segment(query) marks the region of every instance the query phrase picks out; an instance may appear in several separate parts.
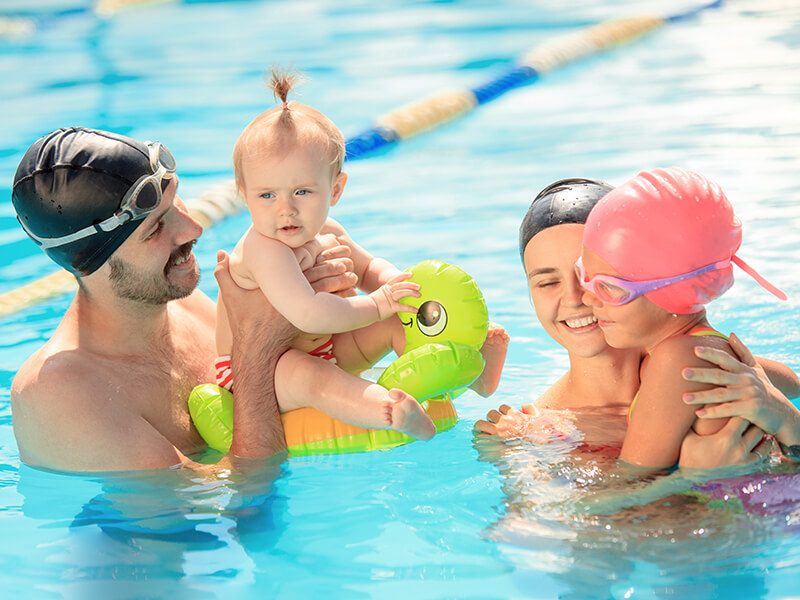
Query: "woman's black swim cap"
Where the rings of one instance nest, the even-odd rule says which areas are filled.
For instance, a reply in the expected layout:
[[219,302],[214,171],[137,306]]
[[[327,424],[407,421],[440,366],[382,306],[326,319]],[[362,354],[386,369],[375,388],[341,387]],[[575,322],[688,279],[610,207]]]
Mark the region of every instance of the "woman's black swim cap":
[[[12,194],[12,201],[18,218],[31,233],[42,238],[53,238],[67,235],[108,218],[118,209],[125,194],[139,178],[152,172],[147,146],[142,142],[109,132],[80,128],[62,128],[37,140],[23,156],[15,175]],[[103,265],[113,253],[144,220],[140,219],[130,221],[109,232],[100,232],[72,243],[46,249],[46,254],[59,265],[77,275],[89,275]]]
[[613,189],[607,182],[580,178],[558,180],[545,188],[534,199],[520,226],[519,235],[519,243],[520,255],[524,261],[524,251],[530,240],[538,233],[553,226],[572,223],[577,224],[585,224],[590,211],[600,199]]

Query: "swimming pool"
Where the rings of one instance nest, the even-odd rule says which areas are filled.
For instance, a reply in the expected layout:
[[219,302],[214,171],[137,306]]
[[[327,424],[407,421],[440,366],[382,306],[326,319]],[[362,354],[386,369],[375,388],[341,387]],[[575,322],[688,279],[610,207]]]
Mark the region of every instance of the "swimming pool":
[[[581,175],[619,182],[645,166],[680,164],[709,174],[723,184],[745,224],[744,256],[796,300],[779,305],[744,277],[709,312],[719,329],[737,331],[757,353],[781,359],[800,370],[798,199],[795,174],[800,170],[800,10],[787,2],[743,0],[550,74],[535,85],[511,93],[463,119],[376,157],[350,164],[347,194],[333,212],[365,247],[404,266],[432,256],[461,265],[484,289],[492,318],[506,325],[513,338],[501,388],[489,402],[469,393],[459,399],[460,424],[440,437],[383,453],[304,459],[213,480],[175,471],[106,477],[60,475],[21,467],[11,427],[9,387],[18,366],[53,330],[68,301],[65,296],[3,320],[0,414],[0,587],[8,597],[194,597],[203,592],[215,597],[406,596],[425,597],[783,597],[797,594],[800,573],[800,502],[787,502],[775,515],[761,516],[695,505],[649,509],[632,516],[581,520],[558,508],[577,477],[592,477],[594,463],[567,460],[561,447],[510,446],[497,460],[473,443],[472,423],[501,401],[517,405],[534,397],[565,370],[566,358],[533,321],[516,249],[516,227],[534,192],[556,178]],[[188,2],[133,10],[106,21],[83,11],[51,20],[39,33],[0,41],[4,133],[0,154],[0,292],[49,272],[52,266],[17,227],[9,200],[11,179],[21,154],[36,137],[58,126],[78,123],[166,143],[178,157],[183,197],[193,197],[230,174],[230,150],[241,127],[272,100],[262,84],[263,69],[272,64],[297,67],[310,76],[301,98],[329,114],[348,136],[368,126],[376,115],[437,90],[472,86],[505,69],[521,53],[550,36],[606,19],[660,8],[658,3],[539,2],[499,1],[366,3],[354,2]],[[243,214],[212,227],[197,245],[205,292],[215,294],[210,270],[217,247],[230,247],[246,224]],[[58,1],[47,1],[44,13],[89,5]],[[31,10],[16,0],[4,9]]]

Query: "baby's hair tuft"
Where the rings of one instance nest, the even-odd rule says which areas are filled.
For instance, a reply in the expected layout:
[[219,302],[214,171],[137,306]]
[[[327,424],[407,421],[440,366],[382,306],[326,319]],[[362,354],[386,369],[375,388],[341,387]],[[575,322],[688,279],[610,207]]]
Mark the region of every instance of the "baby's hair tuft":
[[289,91],[293,89],[298,80],[297,74],[272,69],[269,84],[273,92],[275,98],[281,102],[283,111],[289,109],[287,98]]

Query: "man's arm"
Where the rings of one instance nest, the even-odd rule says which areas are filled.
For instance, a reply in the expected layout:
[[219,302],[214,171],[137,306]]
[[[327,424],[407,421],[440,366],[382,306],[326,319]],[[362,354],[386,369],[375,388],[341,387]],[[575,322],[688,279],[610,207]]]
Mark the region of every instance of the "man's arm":
[[31,370],[25,366],[15,378],[11,393],[14,432],[23,462],[33,466],[65,471],[82,472],[150,469],[171,467],[188,460],[143,417],[130,411],[125,403],[111,398],[122,391],[111,389],[89,369],[85,369],[73,359],[67,360],[55,355]]
[[235,457],[260,458],[276,454],[286,448],[274,384],[274,374],[279,359],[290,346],[299,332],[270,305],[262,293],[251,293],[238,287],[232,279],[229,270],[229,256],[223,252],[219,252],[217,265],[214,272],[225,306],[233,336],[233,345],[231,361],[236,381],[236,391],[234,395],[234,422],[231,452]]
[[[233,334],[232,369],[235,373],[236,389],[234,396],[234,426],[231,450],[231,455],[249,458],[261,458],[285,450],[285,442],[275,390],[274,374],[281,356],[292,344],[299,332],[271,306],[260,291],[247,291],[238,287],[230,276],[228,255],[219,251],[217,266],[214,271],[225,305]],[[315,292],[335,293],[351,288],[355,281],[348,247],[341,246],[324,251],[321,255],[322,261],[303,273]]]

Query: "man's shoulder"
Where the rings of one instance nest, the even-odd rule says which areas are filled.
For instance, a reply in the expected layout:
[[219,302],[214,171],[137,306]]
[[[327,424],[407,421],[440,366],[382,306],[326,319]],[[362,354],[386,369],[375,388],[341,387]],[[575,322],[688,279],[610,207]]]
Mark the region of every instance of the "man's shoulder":
[[34,401],[38,403],[46,402],[52,398],[63,398],[70,404],[79,403],[82,398],[91,398],[97,381],[97,361],[87,353],[77,349],[66,349],[54,348],[51,344],[47,344],[26,360],[13,379],[11,391],[12,401],[17,405],[21,402]]

